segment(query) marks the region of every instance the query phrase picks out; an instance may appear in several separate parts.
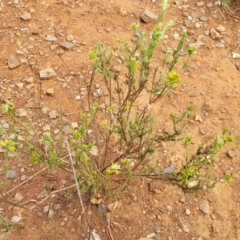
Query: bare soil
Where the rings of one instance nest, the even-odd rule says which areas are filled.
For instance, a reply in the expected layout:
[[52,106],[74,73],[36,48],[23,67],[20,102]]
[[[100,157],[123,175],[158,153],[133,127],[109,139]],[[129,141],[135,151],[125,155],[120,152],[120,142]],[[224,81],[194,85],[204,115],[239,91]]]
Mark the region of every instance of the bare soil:
[[[195,109],[195,115],[201,116],[203,122],[195,121],[194,116],[185,131],[195,136],[191,149],[194,152],[200,144],[208,142],[226,126],[237,139],[235,143],[227,146],[217,155],[216,164],[213,175],[229,173],[234,176],[234,182],[229,185],[220,182],[212,191],[185,193],[177,186],[146,178],[133,178],[125,191],[114,199],[104,199],[103,206],[115,203],[115,210],[104,216],[98,213],[98,207],[90,204],[90,195],[83,196],[91,227],[103,239],[121,239],[125,240],[136,239],[198,240],[209,239],[217,240],[221,239],[240,240],[240,216],[239,201],[240,197],[239,180],[240,173],[239,150],[240,129],[239,125],[240,111],[240,58],[233,58],[232,52],[240,54],[240,7],[237,1],[226,11],[212,0],[203,0],[203,6],[196,6],[197,1],[190,0],[186,1],[170,1],[170,7],[166,14],[165,21],[173,20],[175,24],[159,47],[153,61],[153,69],[163,57],[165,46],[176,47],[184,25],[189,35],[186,44],[200,42],[197,52],[192,58],[182,77],[182,82],[174,90],[158,103],[154,104],[153,109],[157,116],[157,129],[164,130],[170,127],[169,113],[182,113],[190,103]],[[132,34],[129,28],[130,23],[138,21],[143,8],[158,14],[160,1],[142,0],[90,0],[70,1],[66,0],[30,1],[23,0],[15,1],[0,1],[0,102],[13,102],[16,108],[28,109],[28,118],[17,118],[17,127],[22,122],[29,122],[40,135],[45,125],[51,125],[51,130],[55,130],[54,119],[49,119],[49,113],[53,110],[64,116],[64,121],[71,123],[77,121],[81,110],[80,101],[75,99],[84,83],[83,79],[89,79],[91,75],[91,65],[88,59],[88,52],[98,42],[104,42],[110,46],[120,37],[130,41]],[[11,219],[13,215],[21,214],[24,219],[7,233],[2,225],[1,239],[7,240],[34,239],[67,239],[71,240],[84,239],[83,234],[86,227],[78,197],[73,188],[57,192],[49,198],[36,198],[45,189],[54,192],[75,184],[70,179],[70,173],[60,168],[51,171],[45,170],[46,164],[35,165],[31,163],[27,157],[10,159],[9,168],[16,171],[16,177],[7,181],[8,199],[13,199],[19,192],[23,197],[24,208],[19,208],[1,200],[0,213],[4,219]],[[184,158],[183,145],[167,144],[159,155],[163,168],[172,165],[179,166]],[[44,40],[46,35],[55,35],[59,42],[64,42],[69,34],[73,35],[76,43],[74,48],[67,51],[52,43]],[[221,35],[221,39],[213,39],[205,32],[222,24],[226,29]],[[57,76],[48,80],[40,80],[39,71],[50,67],[55,69]],[[8,69],[7,60],[10,54],[15,55],[22,63],[18,68]],[[200,205],[203,200],[207,200],[211,208],[207,215],[200,210]],[[146,32],[150,32],[155,22],[141,23],[141,28]],[[0,153],[1,166],[0,171],[2,180],[4,176],[4,153]],[[42,209],[47,206],[55,212],[52,219]],[[31,13],[31,19],[24,21],[19,16],[25,12]],[[48,96],[45,91],[52,87],[55,92],[53,96]],[[20,186],[22,175],[27,175],[28,181]],[[230,158],[227,153],[231,148],[237,155]],[[1,124],[8,120],[5,115],[0,115]],[[202,16],[206,17],[206,21],[199,20]],[[153,184],[156,191],[150,191]]]

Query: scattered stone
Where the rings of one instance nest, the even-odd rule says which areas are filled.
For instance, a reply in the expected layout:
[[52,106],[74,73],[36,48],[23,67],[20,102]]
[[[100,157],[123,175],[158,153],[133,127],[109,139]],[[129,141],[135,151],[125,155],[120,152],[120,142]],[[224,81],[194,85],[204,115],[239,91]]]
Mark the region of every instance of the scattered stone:
[[167,207],[167,211],[170,211],[168,212],[172,211],[172,207],[168,205],[167,205],[166,209]]
[[190,189],[197,186],[199,183],[199,181],[195,180],[188,182],[187,187]]
[[90,154],[94,156],[98,156],[98,151],[99,151],[97,147],[98,146],[92,146],[91,151],[90,149]]
[[178,54],[179,56],[183,56],[188,54],[188,50],[182,50],[178,52]]
[[204,135],[207,133],[201,128],[200,127],[199,132]]
[[46,35],[45,40],[48,41],[53,42],[57,42],[57,37],[56,37],[52,35]]
[[102,90],[103,89],[100,88],[96,89],[97,96],[98,95],[102,95]]
[[200,115],[196,115],[195,117],[195,121],[203,122],[201,121],[203,121]]
[[213,225],[212,224],[212,229],[213,233],[219,233],[219,228],[217,226]]
[[49,68],[39,71],[40,79],[49,79],[56,76],[56,73],[53,68]]
[[77,100],[83,99],[82,98],[82,96],[78,95],[74,98]]
[[15,116],[20,118],[25,117],[27,117],[28,114],[26,109],[22,108],[18,108],[20,109],[16,109],[15,112]]
[[53,88],[49,88],[46,90],[46,94],[50,96],[53,96],[55,92]]
[[31,18],[31,13],[28,13],[26,12],[22,14],[21,13],[20,18],[25,21],[32,19]]
[[222,42],[218,42],[214,45],[218,48],[222,48],[225,47],[225,44]]
[[75,39],[74,35],[70,34],[69,33],[66,37],[67,41],[70,42],[74,41]]
[[76,45],[70,42],[63,42],[61,43],[60,44],[60,45],[63,49],[68,50],[72,49],[72,48]]
[[162,171],[165,173],[173,173],[174,171],[174,167],[172,166],[170,166],[166,168]]
[[144,23],[148,23],[154,20],[157,20],[158,18],[158,16],[150,11],[146,9],[143,9],[145,10],[141,13],[140,17],[141,21],[146,22]]
[[201,27],[201,24],[198,22],[195,23],[195,28],[197,29]]
[[18,203],[19,202],[24,199],[24,198],[21,193],[19,193],[17,192],[14,197],[14,201],[15,199]]
[[22,175],[20,178],[21,181],[25,181],[27,178],[27,176],[26,175]]
[[20,213],[19,215],[18,213],[18,215],[14,215],[11,219],[10,221],[14,224],[16,224],[20,223],[23,218]]
[[232,149],[228,151],[227,154],[230,158],[233,158],[238,155],[237,154],[235,151],[235,150]]
[[49,212],[49,205],[45,205],[47,206],[44,206],[43,213],[45,213]]
[[190,215],[190,210],[189,209],[185,209],[185,211],[186,215]]
[[101,240],[100,236],[96,233],[95,232],[91,232],[90,239],[91,240]]
[[232,52],[232,58],[235,59],[236,59],[240,58],[240,54],[235,52]]
[[200,19],[201,21],[206,22],[207,22],[208,18],[204,15],[205,16],[201,16]]
[[51,209],[50,209],[48,214],[48,218],[51,219],[53,219],[54,215],[54,211]]
[[12,179],[16,177],[16,171],[14,170],[11,170],[7,171],[6,177],[9,179]]
[[41,199],[47,197],[48,195],[48,191],[47,190],[43,190],[40,194],[37,195],[37,199]]
[[17,67],[21,65],[21,64],[16,57],[12,54],[10,54],[8,58],[8,67],[11,69],[17,68]]
[[112,28],[106,28],[106,30],[105,28],[106,32],[111,32],[112,30]]
[[63,131],[66,135],[71,134],[73,133],[73,129],[68,125],[65,125],[62,130],[63,130]]
[[71,182],[75,182],[75,177],[72,173],[69,178],[69,179]]
[[157,235],[153,232],[154,233],[151,233],[146,236],[148,240],[149,239],[150,239],[156,236]]
[[208,214],[210,209],[209,204],[207,200],[203,200],[200,205],[200,209],[203,213]]
[[107,207],[103,204],[99,204],[98,206],[97,204],[97,209],[96,210],[98,215],[103,216],[105,216],[107,213]]
[[41,218],[43,217],[43,213],[40,211],[38,211],[37,214],[38,217]]
[[16,83],[16,86],[21,89],[23,89],[23,85],[25,84],[22,83]]
[[185,222],[186,221],[180,221],[180,222],[182,226],[183,227],[181,227],[184,232],[189,233],[190,232],[189,228]]
[[210,35],[213,40],[216,40],[221,38],[222,36],[213,28],[211,28],[210,31]]
[[217,32],[222,33],[226,31],[226,28],[224,26],[220,25],[216,28],[216,31],[219,31]]

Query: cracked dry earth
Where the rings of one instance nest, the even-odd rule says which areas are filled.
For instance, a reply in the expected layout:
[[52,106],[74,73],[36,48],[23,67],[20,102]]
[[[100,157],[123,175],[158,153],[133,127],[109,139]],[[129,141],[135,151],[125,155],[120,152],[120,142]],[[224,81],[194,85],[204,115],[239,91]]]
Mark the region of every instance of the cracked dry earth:
[[[234,182],[229,185],[220,182],[211,192],[197,192],[186,194],[176,186],[145,178],[134,178],[124,192],[115,199],[105,199],[100,207],[90,204],[89,196],[83,196],[91,227],[96,232],[95,239],[116,239],[130,240],[134,239],[189,240],[223,239],[240,240],[240,196],[239,181],[240,171],[239,150],[240,128],[239,124],[240,114],[240,4],[235,0],[227,11],[221,8],[217,0],[176,0],[170,2],[165,21],[174,20],[174,26],[167,34],[154,56],[153,67],[161,60],[166,46],[176,47],[182,33],[187,31],[188,35],[184,48],[193,43],[197,48],[197,52],[192,58],[182,77],[182,82],[168,96],[152,106],[157,115],[157,128],[163,130],[170,128],[169,113],[180,113],[190,104],[194,106],[195,113],[184,133],[190,132],[195,136],[191,149],[196,150],[199,145],[205,143],[221,132],[223,127],[227,126],[237,139],[235,143],[226,146],[217,156],[217,163],[213,174],[219,175],[229,173],[233,174]],[[24,130],[21,123],[27,123],[35,129],[34,138],[46,131],[51,131],[56,139],[58,135],[56,124],[61,113],[66,127],[77,120],[81,110],[79,96],[84,87],[84,79],[90,79],[91,67],[88,60],[88,51],[100,40],[110,46],[119,37],[130,41],[132,37],[128,24],[139,20],[140,13],[146,9],[158,15],[160,0],[154,0],[45,0],[0,0],[0,103],[12,103],[16,106],[17,116],[16,122],[20,141],[24,136]],[[1,199],[0,214],[2,218],[15,222],[8,233],[1,224],[0,239],[9,240],[62,239],[77,240],[84,239],[83,234],[86,227],[77,195],[72,188],[60,191],[74,184],[69,173],[60,168],[48,172],[45,164],[35,165],[30,163],[28,157],[11,158],[9,165],[10,173],[6,189],[9,198],[21,201],[23,209],[12,205]],[[165,144],[158,156],[161,160],[163,168],[181,163],[184,155],[181,144]],[[8,129],[10,124],[5,114],[0,114],[0,124]],[[141,23],[141,29],[147,32],[151,31],[154,21],[147,23]],[[1,178],[4,178],[3,153],[0,153],[1,169]],[[108,206],[110,210],[105,214],[104,206]],[[49,190],[52,194],[48,199]]]

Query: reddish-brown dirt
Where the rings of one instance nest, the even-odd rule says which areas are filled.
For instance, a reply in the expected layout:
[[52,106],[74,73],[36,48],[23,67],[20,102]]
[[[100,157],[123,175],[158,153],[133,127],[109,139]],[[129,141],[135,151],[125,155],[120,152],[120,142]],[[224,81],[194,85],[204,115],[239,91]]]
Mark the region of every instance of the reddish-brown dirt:
[[[152,106],[157,116],[156,128],[161,130],[168,129],[170,125],[169,112],[180,113],[190,104],[195,108],[194,114],[201,116],[203,122],[195,121],[194,116],[183,134],[191,133],[195,136],[190,150],[196,150],[199,145],[208,142],[226,126],[237,139],[235,143],[225,146],[217,156],[213,175],[232,174],[235,181],[228,185],[219,182],[212,191],[204,192],[185,193],[176,186],[143,177],[133,178],[124,192],[113,199],[104,199],[103,205],[115,204],[115,209],[105,217],[98,214],[96,205],[90,205],[90,195],[83,195],[84,205],[89,217],[90,226],[103,240],[112,239],[134,240],[141,239],[192,240],[223,239],[236,240],[240,239],[239,178],[240,174],[239,147],[240,129],[239,125],[240,111],[240,58],[233,58],[233,52],[240,54],[240,7],[238,3],[226,10],[215,4],[215,0],[196,1],[192,0],[170,1],[170,7],[166,13],[165,21],[174,20],[174,25],[158,48],[153,60],[152,70],[163,57],[163,51],[167,45],[173,48],[178,44],[177,39],[186,28],[188,34],[187,43],[199,43],[197,53],[193,55],[182,77],[182,82],[170,93]],[[70,1],[66,0],[30,1],[23,0],[13,1],[0,1],[0,99],[1,103],[10,101],[18,108],[28,109],[28,118],[17,119],[16,126],[22,126],[20,122],[29,122],[39,134],[45,125],[58,124],[54,119],[49,119],[49,112],[53,110],[64,115],[64,121],[69,123],[77,121],[82,108],[76,98],[79,94],[79,88],[84,87],[84,78],[89,81],[91,68],[88,58],[88,53],[97,42],[104,42],[110,47],[118,37],[131,41],[132,34],[129,28],[130,23],[138,21],[140,12],[145,8],[158,14],[160,1],[142,0],[86,0]],[[75,184],[69,180],[70,174],[60,168],[38,172],[45,168],[45,164],[35,165],[31,163],[27,156],[11,159],[8,167],[16,171],[16,177],[7,181],[6,192],[11,191],[8,195],[8,199],[13,199],[17,192],[23,196],[24,208],[13,206],[4,200],[1,201],[0,215],[4,220],[20,213],[23,219],[19,224],[13,226],[9,232],[5,232],[4,224],[1,225],[0,239],[13,240],[49,239],[78,240],[83,238],[86,227],[77,193],[72,189],[56,192],[51,198],[36,198],[45,188],[53,192]],[[184,150],[182,144],[169,143],[164,147],[165,152],[154,157],[161,159],[162,168],[172,165],[179,166],[184,158]],[[72,50],[66,51],[43,39],[47,35],[55,35],[59,42],[64,42],[69,34],[73,35],[77,44]],[[55,69],[57,76],[49,80],[40,80],[38,71],[51,67]],[[12,70],[8,68],[7,59],[10,54],[14,54],[22,62],[21,66]],[[226,28],[219,39],[213,39],[208,35],[207,31],[220,25]],[[200,210],[200,203],[206,199],[211,207],[207,215]],[[141,23],[141,29],[149,33],[155,22]],[[1,169],[0,167],[1,179],[4,179],[4,155],[0,152]],[[43,208],[47,206],[55,212],[53,218],[48,219],[48,211],[43,214]],[[25,12],[31,12],[31,19],[24,21],[19,16]],[[23,182],[20,178],[23,174],[29,177],[34,176],[21,186],[14,188]],[[51,87],[55,90],[54,96],[49,96],[44,92]],[[237,155],[231,158],[226,154],[231,148]],[[148,184],[153,184],[158,191],[152,192]],[[0,117],[1,125],[7,118],[3,113]],[[39,111],[40,105],[48,112]]]

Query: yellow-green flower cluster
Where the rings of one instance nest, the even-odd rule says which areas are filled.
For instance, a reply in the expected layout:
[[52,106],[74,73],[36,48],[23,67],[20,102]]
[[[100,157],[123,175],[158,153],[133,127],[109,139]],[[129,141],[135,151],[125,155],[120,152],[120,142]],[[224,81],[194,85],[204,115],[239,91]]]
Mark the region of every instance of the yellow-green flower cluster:
[[233,177],[231,175],[227,174],[225,175],[224,176],[225,181],[226,179],[226,184],[228,184],[234,181]]
[[118,163],[112,163],[111,166],[110,166],[106,169],[106,173],[110,175],[111,174],[119,174],[119,171],[121,167],[120,166]]
[[6,139],[4,140],[0,140],[0,146],[1,148],[5,148],[7,150],[11,152],[14,152],[16,149],[15,144],[12,140]]
[[181,169],[180,173],[181,173],[182,182],[183,184],[187,184],[188,183],[190,178],[192,177],[197,173],[198,169],[196,166],[191,166]]
[[165,81],[165,85],[170,89],[176,84],[181,82],[180,76],[181,75],[173,71],[172,71],[170,72],[169,72],[166,80]]

